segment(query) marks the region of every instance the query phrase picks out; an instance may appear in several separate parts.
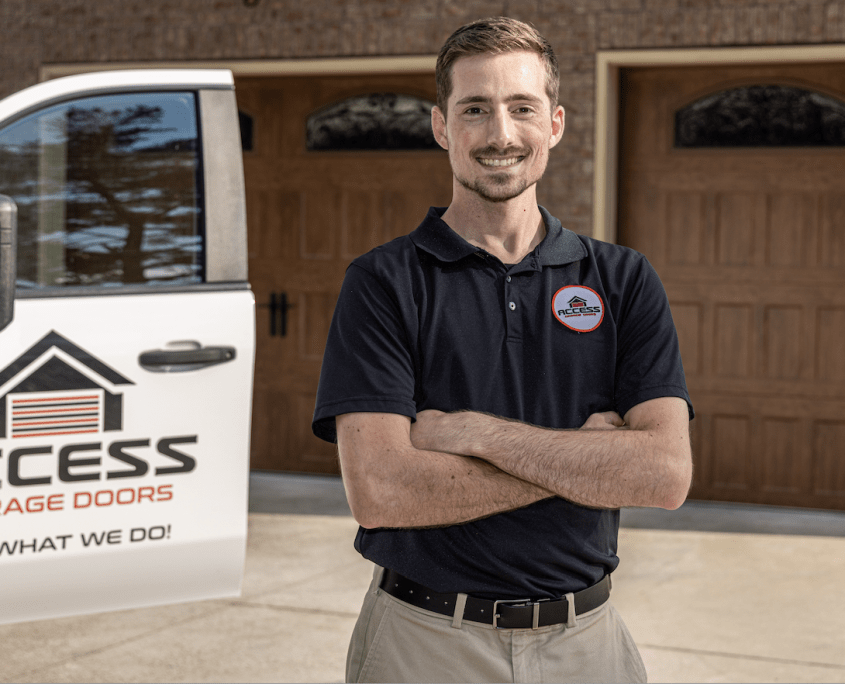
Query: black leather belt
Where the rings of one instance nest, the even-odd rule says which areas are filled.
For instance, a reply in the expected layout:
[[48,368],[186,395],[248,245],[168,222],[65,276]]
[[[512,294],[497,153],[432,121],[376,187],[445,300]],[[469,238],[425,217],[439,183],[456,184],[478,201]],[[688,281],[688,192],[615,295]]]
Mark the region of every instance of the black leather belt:
[[[502,629],[526,629],[566,623],[569,619],[569,602],[566,598],[532,601],[528,599],[494,601],[467,596],[463,619],[490,625]],[[385,569],[380,585],[381,589],[398,599],[411,605],[450,617],[454,615],[459,594],[447,594],[435,592],[389,569]],[[606,575],[603,579],[594,585],[574,594],[574,613],[579,615],[599,607],[609,599],[611,586],[610,576]]]

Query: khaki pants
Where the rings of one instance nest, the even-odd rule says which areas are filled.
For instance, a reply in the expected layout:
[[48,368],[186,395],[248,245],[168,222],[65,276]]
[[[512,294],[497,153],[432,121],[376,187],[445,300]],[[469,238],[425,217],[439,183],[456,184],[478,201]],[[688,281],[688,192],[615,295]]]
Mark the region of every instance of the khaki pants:
[[347,662],[346,682],[646,682],[646,673],[638,651],[626,627],[610,603],[577,617],[574,625],[556,625],[536,629],[502,630],[470,621],[462,621],[411,606],[382,591],[378,586],[382,570],[377,567],[351,640]]

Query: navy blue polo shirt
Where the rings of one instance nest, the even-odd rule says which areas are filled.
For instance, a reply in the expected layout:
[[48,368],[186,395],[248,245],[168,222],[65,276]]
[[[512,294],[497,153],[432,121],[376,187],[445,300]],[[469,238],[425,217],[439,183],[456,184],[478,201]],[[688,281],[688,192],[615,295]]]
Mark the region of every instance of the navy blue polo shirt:
[[[336,442],[335,415],[354,412],[390,412],[411,417],[424,409],[482,411],[550,428],[580,428],[591,413],[613,410],[623,416],[631,407],[652,398],[676,396],[689,402],[676,335],[664,289],[655,271],[640,253],[569,232],[541,206],[547,234],[540,244],[518,264],[507,265],[462,238],[440,219],[445,209],[433,207],[416,230],[354,260],[348,268],[333,318],[323,362],[313,424],[316,436]],[[616,568],[619,511],[588,508],[553,497],[510,512],[463,524],[428,529],[359,529],[354,546],[364,557],[438,591],[466,593],[488,598],[552,598],[588,587]]]

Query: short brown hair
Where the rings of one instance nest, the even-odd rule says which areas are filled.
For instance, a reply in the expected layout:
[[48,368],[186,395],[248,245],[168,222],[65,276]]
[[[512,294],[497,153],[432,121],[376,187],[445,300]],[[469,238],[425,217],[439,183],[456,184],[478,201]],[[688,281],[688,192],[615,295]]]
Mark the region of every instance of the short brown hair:
[[557,59],[549,42],[530,24],[506,17],[493,17],[469,23],[456,30],[447,40],[441,49],[436,62],[435,76],[437,89],[437,104],[445,116],[448,99],[452,91],[452,66],[461,57],[482,54],[497,54],[514,51],[525,50],[538,54],[544,63],[546,70],[546,89],[552,108],[558,104],[559,70]]

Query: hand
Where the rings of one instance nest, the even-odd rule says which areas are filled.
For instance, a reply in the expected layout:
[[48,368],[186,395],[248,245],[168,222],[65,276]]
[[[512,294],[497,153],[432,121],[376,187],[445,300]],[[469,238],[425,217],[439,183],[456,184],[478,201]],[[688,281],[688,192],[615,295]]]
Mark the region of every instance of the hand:
[[608,430],[624,428],[628,427],[625,422],[619,414],[613,411],[609,411],[591,414],[587,420],[582,427],[582,429],[603,430]]
[[440,411],[429,409],[417,413],[416,421],[411,424],[410,433],[412,445],[416,448],[422,450],[441,451],[442,437],[439,437],[438,429],[442,427],[442,417],[446,415],[445,413]]

